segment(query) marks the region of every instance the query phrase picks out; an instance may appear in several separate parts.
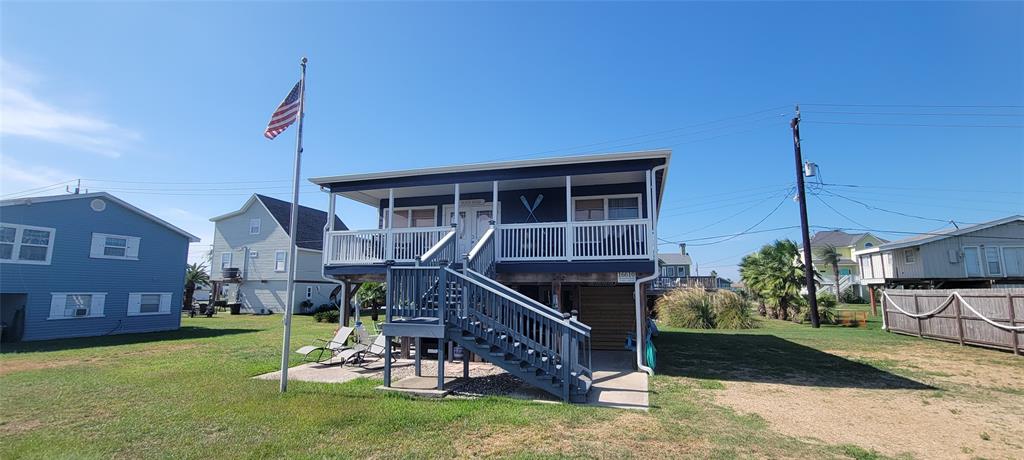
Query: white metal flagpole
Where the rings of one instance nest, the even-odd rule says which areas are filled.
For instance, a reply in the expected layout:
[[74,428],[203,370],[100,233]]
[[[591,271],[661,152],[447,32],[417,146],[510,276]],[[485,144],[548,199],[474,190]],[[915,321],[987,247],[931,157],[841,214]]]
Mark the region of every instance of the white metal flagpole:
[[297,263],[297,229],[300,173],[301,165],[303,124],[304,114],[304,95],[307,57],[302,57],[301,62],[301,71],[299,104],[297,124],[296,150],[294,160],[294,168],[292,198],[289,229],[290,240],[286,295],[287,301],[283,319],[284,327],[282,350],[280,392],[287,392],[288,377],[291,321],[295,302],[295,274]]

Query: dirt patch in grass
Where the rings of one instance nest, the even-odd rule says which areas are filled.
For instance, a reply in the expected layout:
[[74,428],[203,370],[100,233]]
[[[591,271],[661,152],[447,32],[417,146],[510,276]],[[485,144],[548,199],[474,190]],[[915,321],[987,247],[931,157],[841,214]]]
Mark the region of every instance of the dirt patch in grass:
[[756,414],[768,421],[773,430],[796,437],[816,439],[832,444],[852,444],[870,447],[887,455],[907,454],[924,458],[1024,458],[1024,399],[1017,393],[1024,390],[1024,369],[1012,355],[986,350],[937,347],[932,344],[914,344],[894,350],[845,353],[836,350],[831,353],[862,362],[873,363],[931,386],[936,389],[885,389],[846,387],[825,387],[803,384],[749,381],[725,381],[725,389],[709,391],[716,403],[728,406],[739,412]]
[[528,452],[532,456],[559,455],[610,458],[638,457],[643,458],[663,457],[674,458],[699,455],[699,452],[708,452],[712,448],[706,440],[683,440],[666,438],[656,419],[651,415],[634,411],[617,411],[611,420],[596,422],[588,418],[582,419],[577,423],[557,423],[549,428],[525,430],[513,427],[460,438],[457,447],[457,457],[480,457],[505,456]]
[[12,421],[0,422],[0,436],[14,435],[30,431],[38,428],[44,425],[44,423],[38,420],[27,420],[23,421]]
[[97,356],[71,356],[65,357],[53,356],[46,359],[39,359],[33,356],[18,356],[0,361],[0,376],[16,373],[30,371],[61,368],[69,366],[86,364],[90,365],[118,361],[122,362],[132,358],[159,355],[169,352],[178,352],[190,349],[197,348],[196,344],[179,343],[169,344],[157,344],[141,349],[129,351],[124,351],[115,356],[104,354]]

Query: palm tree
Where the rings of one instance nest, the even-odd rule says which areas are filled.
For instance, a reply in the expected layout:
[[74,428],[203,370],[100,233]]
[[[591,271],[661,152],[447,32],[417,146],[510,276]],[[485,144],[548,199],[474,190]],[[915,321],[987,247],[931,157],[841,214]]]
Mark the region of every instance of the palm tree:
[[820,258],[833,269],[835,280],[835,293],[837,300],[840,295],[840,275],[838,266],[841,258],[841,254],[836,246],[832,245],[827,245],[819,249],[819,258]]
[[803,265],[799,260],[799,252],[796,243],[790,240],[779,240],[764,246],[756,253],[744,257],[740,264],[740,275],[746,285],[754,295],[768,303],[772,310],[770,315],[774,318],[785,320],[790,318],[791,309],[794,317],[799,307],[800,290],[804,285]]
[[372,282],[368,282],[360,285],[355,294],[356,299],[362,308],[368,308],[371,312],[371,320],[375,322],[378,320],[379,311],[379,307],[384,305],[386,301],[386,295],[383,283]]
[[186,270],[184,290],[184,301],[183,303],[185,307],[191,309],[195,290],[199,287],[208,285],[210,281],[209,275],[206,270],[206,265],[201,263],[193,263],[186,266]]

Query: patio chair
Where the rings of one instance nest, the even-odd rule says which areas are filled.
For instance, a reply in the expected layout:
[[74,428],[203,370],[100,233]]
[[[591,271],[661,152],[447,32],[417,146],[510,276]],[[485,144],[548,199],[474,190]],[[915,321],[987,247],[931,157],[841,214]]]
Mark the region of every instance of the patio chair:
[[356,331],[358,343],[350,349],[342,351],[339,355],[343,360],[342,363],[352,362],[358,364],[362,364],[368,361],[366,359],[367,355],[375,357],[374,362],[386,356],[391,349],[386,336],[382,334],[371,337],[364,329]]
[[[310,356],[314,353],[319,352],[315,362],[320,363],[331,360],[334,357],[354,349],[345,345],[345,344],[355,329],[349,327],[341,327],[331,340],[315,339],[314,342],[319,342],[323,345],[311,345],[303,346],[294,352],[303,355],[305,363],[309,361]],[[343,362],[351,357],[351,354],[347,357],[343,356]],[[324,357],[325,353],[327,357],[325,361]]]

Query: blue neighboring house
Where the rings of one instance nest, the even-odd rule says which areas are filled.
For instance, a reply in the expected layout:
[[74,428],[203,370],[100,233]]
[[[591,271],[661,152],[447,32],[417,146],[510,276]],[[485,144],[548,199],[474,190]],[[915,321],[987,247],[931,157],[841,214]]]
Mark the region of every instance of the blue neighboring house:
[[183,283],[189,243],[200,241],[196,237],[108,193],[100,193],[25,198],[0,201],[0,316],[4,324],[3,341],[25,341],[171,330],[180,328]]

